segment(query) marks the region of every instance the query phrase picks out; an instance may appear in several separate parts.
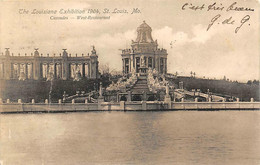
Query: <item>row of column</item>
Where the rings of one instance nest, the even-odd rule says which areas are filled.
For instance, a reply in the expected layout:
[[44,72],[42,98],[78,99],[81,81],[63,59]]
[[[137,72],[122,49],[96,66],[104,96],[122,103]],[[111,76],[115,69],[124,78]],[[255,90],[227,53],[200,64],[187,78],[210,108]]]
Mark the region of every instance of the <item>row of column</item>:
[[[75,78],[76,73],[80,73],[81,77],[96,78],[98,78],[93,74],[97,73],[92,71],[98,68],[96,67],[98,66],[94,65],[92,66],[90,62],[88,63],[66,63],[68,64],[57,63],[11,63],[9,67],[7,68],[6,69],[5,63],[0,63],[0,79],[31,79],[47,78],[50,76],[56,78],[68,79],[69,78]],[[9,70],[7,74],[6,70]],[[92,67],[90,66],[94,67],[96,68],[90,68]]]
[[[33,58],[29,57],[20,57],[10,56],[10,52],[8,47],[7,49],[6,47],[5,56],[0,57],[0,78],[7,79],[11,79],[15,77],[21,77],[20,66],[20,64],[24,64],[25,68],[23,70],[23,76],[25,73],[25,77],[28,78],[32,77],[33,79],[37,80],[43,77],[43,73],[45,78],[47,74],[51,73],[49,70],[49,64],[47,64],[45,67],[45,63],[49,63],[59,62],[61,64],[60,65],[57,69],[56,66],[53,66],[53,70],[52,72],[55,76],[59,76],[61,74],[62,79],[66,80],[72,77],[70,64],[80,62],[78,63],[83,63],[85,62],[90,65],[88,68],[88,72],[89,78],[98,78],[99,74],[98,69],[98,57],[96,53],[95,47],[93,45],[93,49],[90,56],[86,58],[68,57],[68,53],[67,53],[66,49],[63,49],[62,58],[54,59],[49,58],[47,59],[44,57],[40,57],[39,54],[38,49],[35,49],[34,55]],[[30,62],[32,68],[28,70],[27,67],[27,63]],[[21,63],[16,65],[15,68],[15,73],[14,71],[13,64],[15,63]],[[84,76],[83,71],[85,68],[84,66],[81,72]],[[55,73],[58,68],[59,72]],[[28,71],[30,74],[30,76],[27,75]],[[42,65],[44,65],[44,68],[42,68]]]
[[[87,63],[69,63],[68,66],[65,66],[59,63],[55,63],[54,65],[51,63],[43,63],[45,64],[41,64],[41,71],[40,69],[41,74],[41,78],[48,78],[48,76],[52,76],[55,78],[60,78],[64,79],[71,78],[75,78],[77,74],[81,74],[78,76],[82,77],[85,77],[92,78],[91,70],[91,64]],[[67,71],[67,75],[63,73]]]
[[11,64],[11,78],[15,78],[16,79],[20,78],[25,79],[32,79],[33,77],[33,63],[21,63],[23,64],[17,63],[19,64]]
[[85,63],[86,64],[82,63],[84,64],[70,64],[70,69],[69,74],[70,72],[70,78],[75,78],[76,76],[76,74],[80,73],[81,77],[89,77],[91,74],[91,70],[90,65]]
[[160,58],[159,61],[159,71],[158,69],[159,73],[164,74],[162,73],[167,73],[167,58]]
[[[158,58],[148,57],[144,57],[145,61],[145,66],[148,68],[156,69],[159,73],[167,73],[167,58],[162,58],[164,57]],[[124,58],[122,59],[123,67],[123,73],[126,74],[130,73],[132,70],[134,67],[136,72],[140,71],[138,70],[141,65],[141,58],[139,57],[132,57],[130,58]]]

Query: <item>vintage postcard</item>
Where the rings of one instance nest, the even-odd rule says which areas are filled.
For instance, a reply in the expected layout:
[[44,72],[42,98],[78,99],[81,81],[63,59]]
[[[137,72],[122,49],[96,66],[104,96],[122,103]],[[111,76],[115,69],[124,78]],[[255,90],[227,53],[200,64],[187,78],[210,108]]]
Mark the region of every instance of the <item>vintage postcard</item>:
[[255,0],[144,0],[52,0],[1,0],[0,5],[0,165],[81,165],[85,164],[108,165],[144,164],[211,165],[260,165],[260,159],[260,98],[259,77],[260,73],[259,10],[259,1]]

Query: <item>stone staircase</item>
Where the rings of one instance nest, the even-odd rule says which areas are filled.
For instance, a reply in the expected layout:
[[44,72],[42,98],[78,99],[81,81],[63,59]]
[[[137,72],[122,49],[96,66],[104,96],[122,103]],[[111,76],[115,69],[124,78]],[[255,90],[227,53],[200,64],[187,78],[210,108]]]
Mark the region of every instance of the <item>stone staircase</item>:
[[147,76],[139,76],[136,83],[135,84],[131,89],[131,92],[134,93],[138,93],[149,92],[149,89],[147,83]]

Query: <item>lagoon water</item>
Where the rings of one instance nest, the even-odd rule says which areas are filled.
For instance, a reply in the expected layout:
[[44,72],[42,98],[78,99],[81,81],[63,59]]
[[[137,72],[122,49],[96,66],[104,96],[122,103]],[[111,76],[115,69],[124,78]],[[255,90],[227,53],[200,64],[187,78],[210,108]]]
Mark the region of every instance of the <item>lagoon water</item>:
[[1,143],[0,150],[0,159],[3,165],[55,165],[74,165],[96,164],[100,165],[123,164],[154,164],[195,165],[222,165],[226,164],[239,165],[260,165],[260,111],[204,111],[200,112],[196,111],[122,112],[114,112],[99,112],[52,114],[5,114],[0,115],[0,124],[1,130],[0,139]]

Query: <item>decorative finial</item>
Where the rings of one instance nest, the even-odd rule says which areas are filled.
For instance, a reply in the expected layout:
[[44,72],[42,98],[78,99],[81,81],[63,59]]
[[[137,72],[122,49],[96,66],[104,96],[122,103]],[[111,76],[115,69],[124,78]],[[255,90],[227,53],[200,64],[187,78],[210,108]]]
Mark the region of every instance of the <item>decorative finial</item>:
[[145,20],[142,22],[145,23]]
[[[68,49],[62,49],[63,51],[62,56],[64,57],[68,57],[68,54],[66,50]],[[60,56],[61,56],[61,55],[60,54]]]
[[39,54],[38,49],[40,48],[33,48],[35,49],[34,56],[39,56]]
[[93,45],[92,44],[92,49],[91,53],[94,54],[96,54],[95,46]]
[[7,50],[5,52],[6,56],[10,56],[9,48],[4,48]]

